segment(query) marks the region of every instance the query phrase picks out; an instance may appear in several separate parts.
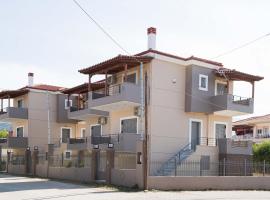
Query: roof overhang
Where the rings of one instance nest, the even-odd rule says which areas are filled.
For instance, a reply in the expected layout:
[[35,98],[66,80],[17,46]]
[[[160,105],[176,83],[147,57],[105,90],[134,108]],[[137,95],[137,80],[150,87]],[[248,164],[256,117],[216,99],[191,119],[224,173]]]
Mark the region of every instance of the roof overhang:
[[[78,94],[87,93],[88,91],[88,85],[89,85],[88,83],[84,83],[84,84],[79,85],[72,88],[66,89],[62,91],[65,94]],[[103,88],[104,88],[105,84],[104,80],[99,82],[91,83],[91,88],[93,91],[96,90]]]
[[259,81],[264,79],[264,77],[258,76],[253,75],[241,72],[234,69],[233,70],[225,68],[219,68],[218,70],[214,70],[214,72],[217,76],[225,78],[229,80],[237,81],[241,81],[252,82]]
[[22,89],[18,90],[5,90],[0,92],[0,99],[15,98],[19,96],[21,96],[28,93],[30,91],[27,89]]
[[106,74],[104,73],[113,74],[124,70],[123,66],[124,66],[125,63],[129,69],[130,68],[137,66],[141,63],[149,63],[153,58],[154,57],[146,56],[133,56],[119,55],[113,58],[97,64],[83,69],[79,70],[80,73],[93,75],[96,74]]

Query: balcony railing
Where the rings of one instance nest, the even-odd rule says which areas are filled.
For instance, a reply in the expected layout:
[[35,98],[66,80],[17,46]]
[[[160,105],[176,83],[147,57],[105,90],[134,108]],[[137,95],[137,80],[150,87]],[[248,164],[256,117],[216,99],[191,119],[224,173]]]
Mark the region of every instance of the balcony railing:
[[10,118],[27,119],[28,119],[28,109],[26,108],[12,107],[8,107],[1,110],[0,111],[0,119]]
[[96,99],[102,98],[106,96],[113,96],[121,93],[121,84],[115,84],[117,85],[112,85],[107,88],[107,91],[104,90],[106,89],[103,89],[95,91],[92,92],[92,98],[93,100]]
[[250,103],[252,99],[252,98],[243,97],[235,95],[232,95],[232,102],[238,104],[245,105],[249,106],[247,105],[250,105]]

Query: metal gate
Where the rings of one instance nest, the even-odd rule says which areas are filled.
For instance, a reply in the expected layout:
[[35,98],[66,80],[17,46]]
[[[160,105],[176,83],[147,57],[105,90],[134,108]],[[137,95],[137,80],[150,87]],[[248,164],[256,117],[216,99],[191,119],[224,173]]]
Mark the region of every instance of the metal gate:
[[100,151],[97,153],[97,157],[96,174],[96,180],[106,180],[106,166],[107,158],[106,151]]

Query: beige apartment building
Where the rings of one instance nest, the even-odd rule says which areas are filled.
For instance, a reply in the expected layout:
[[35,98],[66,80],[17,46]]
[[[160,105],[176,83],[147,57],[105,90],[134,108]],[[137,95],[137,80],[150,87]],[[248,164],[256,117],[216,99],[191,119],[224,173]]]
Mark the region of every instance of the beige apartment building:
[[[47,152],[46,145],[51,144],[53,155],[60,154],[68,160],[72,155],[82,158],[91,153],[92,159],[90,166],[92,171],[91,180],[107,180],[108,172],[108,163],[112,169],[114,165],[120,165],[120,156],[113,161],[104,162],[108,149],[113,149],[116,156],[120,151],[132,156],[125,160],[125,168],[120,171],[114,170],[109,172],[110,179],[113,183],[122,185],[129,181],[126,185],[137,184],[141,187],[146,184],[148,176],[169,176],[177,170],[182,168],[181,163],[187,160],[197,160],[204,163],[217,162],[221,159],[236,156],[238,160],[243,155],[252,155],[249,147],[244,154],[238,147],[231,150],[228,146],[232,145],[230,140],[232,127],[232,117],[253,113],[254,107],[254,96],[255,82],[264,78],[226,68],[220,63],[192,56],[185,58],[173,55],[156,50],[156,29],[151,27],[147,30],[148,40],[148,50],[134,55],[119,55],[78,71],[89,77],[89,82],[67,89],[58,89],[54,91],[47,91],[28,88],[25,94],[26,102],[34,102],[28,105],[28,119],[18,120],[25,125],[28,136],[28,146],[42,148]],[[246,98],[238,97],[233,90],[235,81],[246,81],[252,85],[252,96]],[[50,125],[48,126],[48,117],[46,105],[48,92],[50,96]],[[102,75],[104,80],[92,83],[93,76]],[[219,174],[218,169],[209,168],[204,170],[206,176],[208,171],[215,171]],[[129,163],[134,163],[134,168],[127,170]],[[219,139],[223,139],[223,143],[219,143]],[[78,174],[84,170],[76,170]],[[12,97],[17,101],[17,95]],[[43,138],[43,144],[39,138]]]
[[233,131],[235,132],[235,136],[237,139],[246,140],[251,140],[256,143],[261,143],[261,142],[269,140],[270,136],[270,115],[268,114],[269,115],[257,116],[248,118],[241,120],[240,120],[233,122]]

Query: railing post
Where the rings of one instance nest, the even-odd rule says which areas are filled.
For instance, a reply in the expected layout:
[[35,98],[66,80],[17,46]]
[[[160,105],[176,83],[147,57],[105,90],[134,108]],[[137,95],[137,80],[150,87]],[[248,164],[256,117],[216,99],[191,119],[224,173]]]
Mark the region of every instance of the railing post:
[[175,166],[175,176],[177,176],[177,160],[175,156],[175,164],[174,162]]
[[223,176],[226,176],[226,158],[224,158],[223,161]]
[[266,167],[265,164],[265,159],[264,161],[263,164],[264,162],[263,169],[263,176],[265,176]]

